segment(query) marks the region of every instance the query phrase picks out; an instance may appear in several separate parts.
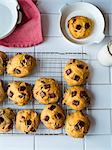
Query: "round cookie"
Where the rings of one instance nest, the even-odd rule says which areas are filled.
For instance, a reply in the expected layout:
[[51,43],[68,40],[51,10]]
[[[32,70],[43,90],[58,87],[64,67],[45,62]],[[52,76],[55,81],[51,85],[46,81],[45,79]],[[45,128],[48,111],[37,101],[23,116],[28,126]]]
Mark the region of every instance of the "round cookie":
[[27,134],[28,133],[36,132],[36,131],[38,127],[40,122],[39,115],[35,112],[32,110],[22,110],[18,112],[16,118],[16,129],[21,131]]
[[70,33],[74,38],[78,39],[82,39],[87,37],[92,33],[94,26],[94,24],[92,20],[86,17],[82,16],[74,16],[76,17],[72,17],[68,22],[68,29]]
[[60,128],[63,127],[65,119],[64,111],[63,110],[59,105],[55,104],[50,104],[46,106],[45,107],[42,111],[41,114],[41,120],[45,126],[49,129],[51,129],[55,130]]
[[9,82],[8,87],[7,94],[10,100],[14,103],[20,106],[22,106],[26,104],[31,100],[32,96],[32,88],[30,84],[20,81],[14,81],[10,83]]
[[0,102],[1,104],[4,100],[6,96],[6,94],[3,87],[3,83],[0,79]]
[[13,122],[15,118],[15,114],[12,109],[7,108],[5,109],[0,109],[0,132],[7,132],[13,129]]
[[15,77],[19,77],[19,78],[27,76],[31,73],[36,64],[36,61],[31,55],[18,53],[16,55],[11,58],[8,62],[7,68],[7,72],[8,74],[13,76]]
[[73,59],[69,61],[66,65],[64,69],[64,78],[69,86],[81,85],[85,84],[87,79],[89,75],[89,67],[87,63],[83,61],[77,59]]
[[4,52],[0,51],[0,75],[2,75],[6,69],[6,65],[7,65],[8,58],[6,54]]
[[35,99],[38,100],[39,103],[46,104],[52,104],[57,102],[59,98],[60,94],[58,83],[53,79],[49,78],[42,78],[38,79],[35,83],[34,89],[33,90],[33,94]]
[[87,115],[86,115],[79,111],[75,112],[74,112],[68,115],[66,119],[65,126],[65,130],[68,135],[73,137],[76,138],[83,138],[84,136],[85,135],[86,135],[89,129],[90,125],[90,121]]
[[88,91],[83,87],[79,86],[75,86],[73,87],[72,87],[66,90],[64,95],[63,104],[65,104],[71,108],[72,109],[77,110],[81,110],[87,107],[90,103],[90,98],[88,94]]

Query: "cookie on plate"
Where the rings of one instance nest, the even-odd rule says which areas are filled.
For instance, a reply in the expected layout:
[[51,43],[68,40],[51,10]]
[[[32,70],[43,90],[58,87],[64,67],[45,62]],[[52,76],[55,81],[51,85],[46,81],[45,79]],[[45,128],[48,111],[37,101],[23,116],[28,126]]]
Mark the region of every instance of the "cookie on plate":
[[52,104],[57,102],[60,96],[59,86],[58,85],[57,81],[53,80],[55,79],[49,78],[42,78],[38,79],[35,83],[34,89],[33,90],[33,94],[35,99],[38,100],[39,103],[44,104]]
[[64,71],[64,77],[66,81],[69,86],[81,85],[85,84],[87,79],[89,75],[89,67],[87,63],[81,60],[75,59],[70,60],[65,66]]
[[7,73],[12,76],[21,78],[22,77],[28,76],[30,73],[31,75],[31,73],[34,68],[36,64],[36,62],[35,57],[34,59],[31,55],[27,54],[17,53],[16,55],[11,58],[8,62],[7,69]]
[[82,39],[87,37],[92,33],[94,26],[94,25],[93,21],[89,18],[82,16],[74,16],[76,17],[72,17],[68,22],[68,29],[70,33],[74,38],[78,39]]
[[68,115],[66,119],[65,126],[65,130],[68,135],[73,137],[76,138],[83,138],[87,133],[89,129],[90,125],[90,121],[87,115],[86,115],[79,111],[75,112],[74,112]]
[[45,107],[42,111],[41,114],[41,120],[45,126],[49,129],[51,129],[55,130],[60,128],[63,127],[65,119],[64,111],[63,110],[59,105],[55,104],[50,104],[46,106]]
[[76,86],[72,87],[66,90],[64,95],[63,104],[65,104],[71,108],[75,110],[81,110],[87,107],[90,103],[90,99],[87,89],[81,86]]
[[10,83],[9,82],[8,87],[7,94],[10,100],[14,103],[20,106],[26,105],[31,99],[32,97],[32,89],[31,85],[25,82],[21,81],[14,81]]
[[27,110],[22,110],[17,113],[16,120],[16,129],[21,131],[27,134],[28,133],[36,132],[36,131],[38,127],[40,122],[39,115],[35,112],[32,110],[31,110],[25,109]]
[[0,75],[2,75],[6,69],[6,65],[7,65],[8,58],[6,54],[7,53],[2,52],[1,50],[0,53]]
[[0,102],[1,104],[4,100],[6,96],[5,90],[4,89],[2,80],[0,80]]
[[7,132],[13,129],[13,122],[15,118],[15,114],[12,109],[8,108],[3,108],[5,109],[0,109],[0,132]]

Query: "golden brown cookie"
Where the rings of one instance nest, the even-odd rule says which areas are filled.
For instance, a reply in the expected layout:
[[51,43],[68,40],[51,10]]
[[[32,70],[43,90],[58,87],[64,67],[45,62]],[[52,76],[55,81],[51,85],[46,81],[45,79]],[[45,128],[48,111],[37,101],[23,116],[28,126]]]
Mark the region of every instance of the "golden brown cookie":
[[10,59],[7,66],[7,73],[12,76],[17,77],[21,77],[19,78],[27,76],[30,74],[31,74],[31,73],[34,68],[36,64],[36,61],[31,55],[27,54],[18,53]]
[[64,77],[66,81],[69,86],[81,85],[85,84],[87,79],[89,75],[89,67],[87,63],[81,60],[75,59],[70,60],[65,66],[64,71]]
[[94,25],[93,21],[89,18],[82,16],[74,16],[76,17],[72,17],[68,22],[68,29],[72,36],[77,39],[82,39],[87,37],[92,33],[94,26]]
[[46,106],[45,107],[42,111],[41,114],[41,120],[45,126],[49,129],[51,129],[55,130],[60,128],[63,127],[65,119],[64,111],[63,110],[59,105],[55,104],[50,104]]
[[39,115],[35,112],[32,110],[22,110],[18,112],[16,118],[16,129],[21,131],[25,133],[29,133],[36,132],[36,131],[38,127],[40,122]]
[[90,121],[87,115],[86,115],[79,111],[75,112],[74,112],[68,115],[66,119],[65,126],[65,130],[68,135],[73,137],[76,138],[83,138],[87,133],[89,129],[90,125]]
[[71,108],[75,110],[81,110],[87,107],[90,103],[90,99],[87,89],[83,88],[85,87],[79,86],[76,86],[72,87],[66,90],[64,95],[63,104],[65,104]]
[[31,85],[22,81],[14,81],[10,83],[9,82],[8,87],[7,94],[10,100],[14,103],[20,106],[22,106],[26,104],[31,100],[32,96],[32,89]]
[[6,108],[2,109],[0,109],[0,132],[7,132],[13,129],[13,122],[15,118],[15,114],[12,109]]
[[39,103],[46,104],[52,104],[57,102],[59,98],[60,94],[58,83],[53,79],[51,78],[42,78],[38,79],[35,83],[34,89],[33,90],[33,94],[35,99],[38,100]]
[[2,75],[6,69],[6,65],[7,65],[8,58],[6,54],[7,53],[2,52],[1,50],[0,53],[0,75]]
[[0,79],[0,102],[1,104],[4,100],[6,96],[6,95],[3,85],[3,83]]

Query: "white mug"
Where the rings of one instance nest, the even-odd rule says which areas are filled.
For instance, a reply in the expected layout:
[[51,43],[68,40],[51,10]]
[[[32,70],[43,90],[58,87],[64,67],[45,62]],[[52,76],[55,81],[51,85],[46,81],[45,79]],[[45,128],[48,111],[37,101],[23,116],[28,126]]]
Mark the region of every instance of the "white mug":
[[16,26],[16,24],[22,23],[21,22],[22,18],[22,14],[21,14],[19,5],[17,1],[18,0],[0,0],[0,39],[2,39],[6,37],[13,32]]

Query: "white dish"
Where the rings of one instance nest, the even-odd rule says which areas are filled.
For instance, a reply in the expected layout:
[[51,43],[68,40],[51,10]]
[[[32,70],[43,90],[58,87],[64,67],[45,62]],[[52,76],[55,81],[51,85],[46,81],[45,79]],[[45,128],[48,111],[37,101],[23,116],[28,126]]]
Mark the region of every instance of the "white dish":
[[16,24],[21,22],[21,19],[22,17],[19,11],[19,5],[17,1],[18,0],[7,0],[3,1],[5,0],[0,0],[0,39],[2,39],[6,37],[10,34],[12,33],[12,32],[15,28]]
[[[67,4],[63,6],[60,10],[60,29],[64,37],[69,41],[76,44],[83,45],[88,44],[97,43],[101,42],[104,38],[105,37],[104,32],[105,23],[104,18],[100,10],[95,6],[89,3],[81,2],[77,2],[72,5]],[[68,25],[68,21],[73,17],[75,16],[85,16],[93,20],[94,24],[94,28],[92,33],[89,37],[82,39],[77,39],[73,38],[71,34],[69,33],[67,23]]]

